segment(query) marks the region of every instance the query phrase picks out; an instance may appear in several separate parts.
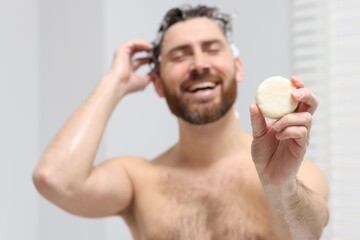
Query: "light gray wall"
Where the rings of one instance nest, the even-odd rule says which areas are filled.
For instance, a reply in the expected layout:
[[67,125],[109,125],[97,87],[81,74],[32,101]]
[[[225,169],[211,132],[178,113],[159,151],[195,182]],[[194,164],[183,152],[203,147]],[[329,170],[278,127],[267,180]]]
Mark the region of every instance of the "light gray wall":
[[39,146],[39,103],[38,46],[38,37],[36,33],[38,29],[37,20],[37,4],[35,0],[13,0],[11,1],[0,1],[0,128],[0,190],[0,239],[38,239],[37,226],[38,217],[37,204],[37,194],[32,186],[31,177],[31,172],[37,158]]
[[[95,219],[84,219],[67,214],[40,197],[35,191],[31,181],[31,172],[36,162],[48,143],[66,119],[87,96],[110,65],[114,50],[124,41],[135,38],[153,39],[161,18],[168,8],[179,4],[179,1],[143,1],[135,0],[127,2],[116,0],[90,1],[0,0],[0,28],[2,32],[0,41],[1,117],[1,164],[0,184],[2,188],[0,224],[0,239],[20,240],[93,239],[131,239],[128,230],[119,218]],[[245,130],[250,131],[248,106],[253,100],[256,87],[263,79],[271,75],[281,75],[288,76],[290,72],[288,15],[289,11],[288,1],[282,0],[270,1],[256,0],[251,1],[241,0],[236,1],[225,0],[221,1],[205,1],[211,5],[217,5],[228,12],[237,14],[234,27],[235,37],[245,69],[245,81],[240,84],[237,108],[240,114],[240,123]],[[152,158],[174,143],[177,138],[176,120],[171,116],[164,101],[156,96],[152,86],[143,92],[130,95],[120,103],[109,123],[104,141],[98,156],[98,160],[116,155],[135,154]],[[181,3],[199,3],[200,1],[184,1]]]
[[[102,74],[103,60],[103,50],[104,46],[103,37],[104,21],[103,2],[82,0],[77,1],[67,0],[57,1],[39,0],[39,47],[40,77],[40,148],[42,152],[64,122],[94,88]],[[39,240],[86,239],[103,239],[105,232],[105,221],[98,219],[85,219],[69,215],[45,200],[40,198],[39,215]],[[97,157],[102,158],[103,154],[101,150]]]

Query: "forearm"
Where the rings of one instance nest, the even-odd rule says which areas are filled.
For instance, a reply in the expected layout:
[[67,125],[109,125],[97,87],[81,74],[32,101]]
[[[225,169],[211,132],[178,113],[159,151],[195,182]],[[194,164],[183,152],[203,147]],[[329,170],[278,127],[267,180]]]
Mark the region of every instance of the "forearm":
[[289,240],[315,240],[320,239],[321,234],[324,227],[328,221],[328,211],[326,201],[319,195],[318,195],[309,189],[299,181],[295,180],[294,182],[285,187],[264,186],[264,188],[268,199],[270,219],[275,236],[275,239],[280,240],[284,239]]
[[76,187],[87,179],[91,171],[98,147],[107,122],[120,97],[121,97],[117,91],[115,81],[108,77],[104,77],[92,94],[89,97],[69,119],[55,137],[46,150],[41,159],[34,173],[34,180],[36,185],[42,193],[46,195],[57,194],[63,194],[70,189]]

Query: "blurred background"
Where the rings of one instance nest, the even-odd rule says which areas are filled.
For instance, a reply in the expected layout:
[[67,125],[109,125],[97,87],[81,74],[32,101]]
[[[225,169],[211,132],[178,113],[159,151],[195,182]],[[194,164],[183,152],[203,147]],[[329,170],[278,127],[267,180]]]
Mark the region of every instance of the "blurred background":
[[[0,0],[0,107],[1,111],[0,126],[0,190],[0,239],[13,240],[95,240],[132,239],[121,218],[87,219],[68,214],[43,199],[36,191],[32,183],[31,174],[43,151],[64,122],[90,93],[110,66],[114,51],[122,43],[133,38],[153,41],[162,16],[171,7],[186,3],[215,5],[234,16],[234,38],[245,68],[245,79],[239,86],[239,93],[236,105],[240,116],[239,124],[250,133],[248,106],[253,101],[257,85],[267,77],[277,75],[288,77],[292,74],[300,76],[319,97],[320,105],[315,117],[311,144],[308,154],[324,171],[329,179],[331,192],[330,201],[331,220],[321,239],[330,240],[360,239],[360,232],[357,228],[360,223],[360,173],[360,140],[360,123],[358,92],[360,88],[360,2],[355,0],[258,0],[186,1],[134,0],[130,1],[110,0],[94,1]],[[158,98],[151,85],[145,91],[128,96],[119,104],[110,121],[97,157],[97,162],[115,155],[139,155],[152,158],[177,141],[177,124],[163,100]]]

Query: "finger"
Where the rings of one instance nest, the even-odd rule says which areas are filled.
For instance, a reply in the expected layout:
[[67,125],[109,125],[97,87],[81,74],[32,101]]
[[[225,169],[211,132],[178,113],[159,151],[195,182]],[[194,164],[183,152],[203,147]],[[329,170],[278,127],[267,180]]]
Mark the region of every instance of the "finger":
[[135,53],[143,51],[150,51],[152,48],[152,44],[146,41],[140,40],[135,40],[127,42],[118,48],[116,50],[114,56],[114,61],[119,58],[123,61],[128,59],[132,57]]
[[130,50],[129,54],[133,55],[134,53],[142,51],[148,51],[152,50],[153,47],[151,43],[143,40],[132,40],[134,41],[127,42],[124,46]]
[[142,90],[143,89],[145,89],[151,81],[152,79],[150,75],[149,74],[141,77],[140,78],[143,83],[142,87],[143,86]]
[[300,112],[298,113],[294,113],[288,114],[273,123],[271,127],[277,132],[280,132],[289,127],[296,126],[303,126],[309,131],[310,131],[312,124],[312,115],[308,112]]
[[295,76],[291,76],[290,79],[291,83],[297,88],[304,88],[304,83],[299,77]]
[[292,84],[298,89],[293,92],[292,95],[295,100],[299,102],[299,104],[296,110],[298,112],[309,112],[313,115],[316,110],[318,105],[318,100],[314,93],[304,87],[304,83],[299,77],[295,76],[291,76],[290,80],[291,80]]
[[148,86],[151,81],[151,76],[149,74],[142,76],[134,74],[132,77],[133,79],[132,84],[132,88],[131,86],[130,92],[139,91],[139,90],[143,90]]
[[286,128],[282,131],[276,134],[276,137],[277,139],[282,141],[283,140],[292,139],[301,147],[305,147],[308,145],[309,139],[309,132],[307,128],[303,126],[292,126]]
[[141,66],[145,64],[147,64],[151,62],[151,59],[148,57],[141,57],[143,58],[139,58],[132,60],[132,67],[133,71],[135,71]]
[[267,124],[263,115],[256,104],[254,103],[253,102],[250,106],[250,115],[251,119],[252,133],[254,138],[258,138],[262,136],[266,133],[268,129]]
[[301,88],[296,90],[295,89],[292,93],[292,96],[299,104],[296,110],[296,112],[308,112],[312,114],[316,111],[318,104],[318,100],[314,93],[308,89],[306,88]]

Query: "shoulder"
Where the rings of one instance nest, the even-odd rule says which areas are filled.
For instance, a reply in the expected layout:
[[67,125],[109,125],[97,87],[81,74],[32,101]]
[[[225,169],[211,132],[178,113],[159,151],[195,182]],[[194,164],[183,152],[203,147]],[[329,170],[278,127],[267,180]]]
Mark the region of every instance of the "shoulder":
[[329,190],[327,177],[321,168],[313,161],[306,159],[305,159],[302,164],[299,170],[298,175],[298,179],[302,182],[310,189],[320,195],[325,199],[328,199],[328,194]]
[[102,163],[102,165],[106,166],[107,168],[114,169],[123,169],[123,170],[132,172],[135,168],[136,169],[147,167],[150,165],[150,160],[143,157],[137,156],[117,156],[119,157],[114,157],[107,160]]

